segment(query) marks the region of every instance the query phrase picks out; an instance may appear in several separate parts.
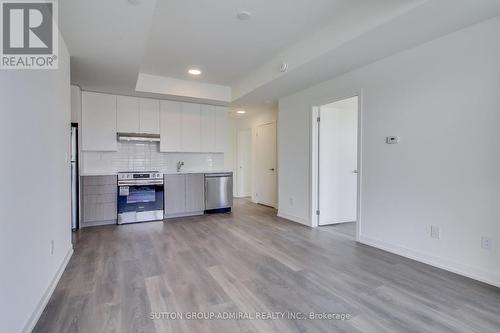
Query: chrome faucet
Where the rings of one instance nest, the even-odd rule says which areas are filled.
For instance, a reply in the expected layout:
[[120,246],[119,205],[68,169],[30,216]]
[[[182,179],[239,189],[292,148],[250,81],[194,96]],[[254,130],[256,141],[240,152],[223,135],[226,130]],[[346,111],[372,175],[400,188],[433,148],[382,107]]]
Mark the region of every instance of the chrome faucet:
[[182,161],[178,161],[177,164],[177,172],[180,172],[181,167],[184,166],[184,162]]

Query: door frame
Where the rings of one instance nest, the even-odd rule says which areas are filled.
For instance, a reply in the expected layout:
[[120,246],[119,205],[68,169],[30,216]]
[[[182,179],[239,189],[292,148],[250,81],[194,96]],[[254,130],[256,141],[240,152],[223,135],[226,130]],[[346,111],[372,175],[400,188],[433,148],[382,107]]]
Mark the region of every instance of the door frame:
[[310,119],[311,123],[310,129],[311,137],[311,142],[310,189],[310,215],[312,227],[319,227],[319,216],[317,212],[319,204],[319,129],[317,118],[319,114],[320,107],[324,105],[333,103],[351,98],[358,97],[358,125],[357,134],[358,138],[357,149],[357,161],[358,165],[357,168],[358,172],[357,176],[358,180],[357,185],[357,202],[356,239],[359,243],[359,236],[360,238],[362,219],[361,210],[362,194],[362,176],[363,172],[362,167],[362,135],[363,113],[363,89],[355,91],[315,102],[311,107]]
[[[275,151],[276,155],[275,168],[275,175],[276,179],[275,184],[275,201],[274,206],[268,206],[277,209],[278,203],[278,191],[279,187],[278,178],[279,173],[278,158],[278,131],[277,120],[261,123],[255,126],[255,140],[254,157],[253,161],[254,165],[252,167],[255,171],[253,174],[254,182],[254,186],[252,196],[256,193],[260,192],[258,187],[259,182],[256,180],[258,177],[258,133],[258,129],[263,126],[274,124],[275,128]],[[259,197],[257,195],[255,202],[259,204],[267,206],[266,204],[260,202]]]
[[71,122],[71,127],[69,128],[76,128],[76,152],[77,150],[76,159],[76,175],[77,173],[76,182],[77,199],[76,204],[76,226],[75,231],[80,229],[80,218],[81,214],[80,209],[80,174],[80,151],[79,136],[80,138],[79,124],[74,122]]

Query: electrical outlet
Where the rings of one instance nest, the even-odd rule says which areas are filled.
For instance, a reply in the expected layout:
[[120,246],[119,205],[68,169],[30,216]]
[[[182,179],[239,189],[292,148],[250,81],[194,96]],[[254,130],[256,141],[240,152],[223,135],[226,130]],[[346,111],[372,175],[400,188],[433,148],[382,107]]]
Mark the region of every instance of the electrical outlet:
[[491,242],[490,238],[483,236],[481,238],[481,248],[486,250],[490,250],[491,248]]
[[52,256],[54,253],[54,240],[51,240],[51,247],[50,252]]
[[440,239],[440,228],[437,226],[431,226],[431,235],[430,233],[431,238],[438,239]]

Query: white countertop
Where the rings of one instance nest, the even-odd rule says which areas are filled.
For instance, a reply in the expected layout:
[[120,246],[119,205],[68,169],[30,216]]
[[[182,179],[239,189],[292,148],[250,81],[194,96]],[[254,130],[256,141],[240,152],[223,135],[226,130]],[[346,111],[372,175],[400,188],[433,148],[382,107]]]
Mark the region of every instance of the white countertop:
[[[169,175],[176,174],[194,174],[201,173],[205,174],[214,173],[231,173],[234,171],[230,170],[226,170],[228,169],[224,170],[182,170],[179,172],[168,170],[170,171],[160,171],[161,173]],[[87,176],[116,176],[118,172],[86,172],[79,175],[84,177]],[[142,171],[138,171],[136,172],[140,172]]]

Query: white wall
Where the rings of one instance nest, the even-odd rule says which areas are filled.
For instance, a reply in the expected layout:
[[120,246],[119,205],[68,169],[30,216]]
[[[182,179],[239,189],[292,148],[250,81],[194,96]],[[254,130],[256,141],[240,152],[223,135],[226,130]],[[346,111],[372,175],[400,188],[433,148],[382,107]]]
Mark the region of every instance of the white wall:
[[[498,40],[500,18],[495,18],[396,55],[282,99],[279,114],[279,180],[280,214],[310,225],[310,146],[311,105],[319,105],[340,97],[347,97],[362,90],[362,191],[361,214],[361,241],[500,286],[500,173],[500,157],[498,143],[500,120],[500,44]],[[399,135],[402,142],[398,145],[385,145],[384,136]],[[492,249],[488,251],[481,248],[481,235],[492,237]],[[430,239],[430,225],[441,227],[441,240]],[[294,205],[290,205],[290,198],[294,198]]]
[[[251,185],[252,201],[256,202],[255,189],[255,180],[254,182],[256,153],[254,148],[256,141],[256,131],[258,126],[272,122],[277,122],[278,112],[277,108],[270,107],[272,108],[263,108],[252,110],[252,114],[241,116],[237,115],[232,118],[230,123],[231,131],[231,148],[225,156],[226,163],[226,167],[235,171],[234,180],[237,179],[238,166],[237,165],[237,138],[238,130],[245,129],[252,129],[252,163],[251,161],[252,168]],[[237,181],[233,181],[233,189],[234,193],[238,193],[237,186]]]
[[135,90],[141,92],[183,97],[192,98],[200,100],[206,100],[224,102],[231,102],[232,98],[231,87],[213,84],[198,82],[191,80],[184,80],[161,76],[139,73]]
[[78,86],[72,85],[71,86],[71,122],[73,123],[77,123],[79,124],[81,120],[81,106],[82,108],[81,99],[81,90]]
[[[30,329],[35,322],[61,271],[72,252],[70,216],[70,165],[69,161],[70,141],[70,84],[69,55],[62,39],[59,40],[59,70],[0,70],[0,134],[1,154],[0,173],[3,177],[0,192],[0,260],[1,264],[0,285],[0,332],[17,332]],[[51,240],[54,240],[54,252],[51,256]]]

